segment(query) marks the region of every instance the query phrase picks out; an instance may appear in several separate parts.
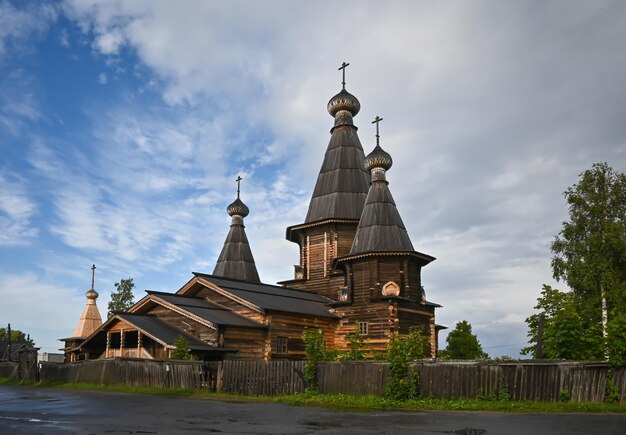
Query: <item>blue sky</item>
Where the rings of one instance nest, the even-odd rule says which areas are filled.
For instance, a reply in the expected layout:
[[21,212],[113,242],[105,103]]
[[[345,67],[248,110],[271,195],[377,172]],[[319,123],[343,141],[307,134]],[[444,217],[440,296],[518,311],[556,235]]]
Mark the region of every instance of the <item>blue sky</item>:
[[617,170],[626,171],[626,58],[622,55],[626,32],[626,5],[622,2],[400,2],[316,2],[312,4],[288,2],[114,1],[0,2],[0,322],[29,332],[44,351],[56,351],[59,338],[71,335],[84,306],[92,262],[97,265],[96,287],[103,316],[114,281],[133,276],[138,299],[146,289],[175,291],[196,271],[211,272],[229,227],[225,208],[235,197],[237,175],[243,176],[242,198],[251,209],[246,228],[262,281],[271,283],[290,278],[298,259],[297,246],[284,240],[285,226],[302,223],[333,124],[324,106],[340,88],[339,64],[348,61],[347,88],[360,99],[362,110],[355,120],[366,154],[374,145],[373,117],[381,115],[381,144],[395,159],[389,174],[390,187],[416,249],[438,258],[422,272],[427,298],[443,305],[437,322],[452,327],[459,320],[469,320],[487,353],[516,356],[526,339],[525,321],[544,283],[552,284],[549,245],[568,213],[561,193],[595,162],[606,161]]

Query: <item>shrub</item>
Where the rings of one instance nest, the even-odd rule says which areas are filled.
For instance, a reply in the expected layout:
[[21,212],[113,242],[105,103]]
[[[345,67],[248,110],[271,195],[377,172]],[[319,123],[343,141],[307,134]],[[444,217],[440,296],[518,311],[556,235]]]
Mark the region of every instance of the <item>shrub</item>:
[[420,332],[418,328],[411,328],[409,334],[405,336],[397,335],[393,336],[388,344],[388,359],[390,366],[390,380],[385,392],[385,397],[397,400],[406,400],[418,398],[419,392],[419,377],[415,369],[409,362],[424,357],[427,345],[427,341]]

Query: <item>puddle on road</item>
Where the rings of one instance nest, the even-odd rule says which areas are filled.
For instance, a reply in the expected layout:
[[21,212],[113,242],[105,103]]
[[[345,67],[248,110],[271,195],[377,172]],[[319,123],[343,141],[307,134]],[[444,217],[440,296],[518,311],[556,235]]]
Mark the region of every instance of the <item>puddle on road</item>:
[[482,429],[468,428],[463,428],[465,429],[460,429],[453,432],[454,434],[461,435],[483,435],[487,433],[487,430]]

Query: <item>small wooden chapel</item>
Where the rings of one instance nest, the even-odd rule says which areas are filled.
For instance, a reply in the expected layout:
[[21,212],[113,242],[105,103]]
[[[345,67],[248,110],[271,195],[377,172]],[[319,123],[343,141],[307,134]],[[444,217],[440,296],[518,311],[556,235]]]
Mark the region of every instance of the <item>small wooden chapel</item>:
[[435,311],[440,305],[427,301],[421,279],[421,269],[436,258],[415,250],[393,199],[386,177],[394,160],[380,145],[379,123],[383,118],[375,117],[376,145],[366,157],[353,120],[360,110],[360,101],[346,90],[345,70],[348,65],[345,61],[339,69],[343,73],[342,90],[330,99],[326,108],[334,120],[329,141],[304,222],[286,228],[286,239],[299,245],[299,263],[295,266],[294,277],[274,285],[261,283],[243,221],[250,211],[240,198],[240,180],[238,176],[237,198],[226,210],[233,220],[212,274],[194,272],[190,280],[174,293],[150,291],[126,312],[117,314],[102,323],[98,312],[92,272],[92,288],[86,292],[87,305],[72,338],[64,338],[66,361],[116,357],[169,359],[179,337],[186,337],[190,353],[203,360],[240,359],[301,359],[305,357],[302,335],[305,328],[321,328],[328,346],[342,350],[347,348],[347,335],[356,331],[362,336],[365,350],[383,351],[393,334],[405,334],[413,327],[418,327],[428,340],[430,357],[436,357],[438,332],[443,327],[435,324]]

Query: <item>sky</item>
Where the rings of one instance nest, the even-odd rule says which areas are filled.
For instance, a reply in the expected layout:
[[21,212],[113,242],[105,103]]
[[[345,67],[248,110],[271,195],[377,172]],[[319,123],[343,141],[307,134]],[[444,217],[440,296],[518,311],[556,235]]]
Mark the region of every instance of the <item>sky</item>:
[[[299,248],[285,239],[285,227],[303,222],[334,122],[325,109],[329,99],[341,89],[340,63],[347,61],[346,88],[362,102],[355,120],[366,155],[375,145],[374,116],[381,115],[381,145],[395,159],[387,180],[416,250],[438,258],[421,272],[427,298],[438,303],[437,322],[450,328],[463,319],[470,322],[486,353],[516,357],[527,340],[525,318],[531,314],[544,282],[566,291],[566,285],[552,280],[550,244],[569,215],[562,192],[595,162],[607,161],[616,171],[626,172],[626,3],[619,1],[387,1],[301,2],[279,1],[18,1],[0,1],[0,322],[29,333],[43,352],[56,352],[63,344],[57,340],[71,335],[84,308],[95,262],[99,309],[104,317],[114,282],[132,276],[137,300],[148,290],[175,291],[191,278],[191,271],[211,273],[229,228],[226,206],[236,198],[236,176],[243,177],[241,199],[251,208],[245,226],[262,282],[271,283],[292,278]],[[445,347],[445,330],[439,344]]]

